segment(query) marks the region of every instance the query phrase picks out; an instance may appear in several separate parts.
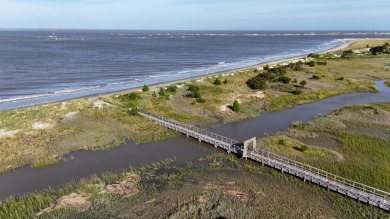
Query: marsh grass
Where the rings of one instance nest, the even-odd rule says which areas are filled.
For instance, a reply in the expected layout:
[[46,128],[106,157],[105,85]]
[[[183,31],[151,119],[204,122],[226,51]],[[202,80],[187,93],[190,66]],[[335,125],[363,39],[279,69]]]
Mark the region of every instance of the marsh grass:
[[[279,133],[274,136],[267,137],[261,145],[269,148],[285,155],[333,173],[386,191],[390,191],[390,138],[388,130],[390,129],[390,103],[381,103],[372,105],[348,106],[341,109],[334,110],[330,115],[324,116],[320,116],[306,123],[299,123],[299,125],[293,125],[291,129]],[[294,147],[299,148],[301,144],[308,145],[308,150],[304,152],[299,152],[290,148]],[[314,149],[321,153],[307,153]],[[284,144],[280,144],[279,139],[284,139]],[[316,143],[315,138],[322,142]]]
[[[359,203],[353,200],[331,192],[310,183],[304,183],[300,180],[250,161],[244,161],[233,156],[217,153],[203,158],[198,161],[191,161],[182,166],[175,166],[176,159],[172,158],[156,163],[138,168],[133,168],[119,174],[107,173],[100,177],[94,176],[68,185],[58,190],[53,189],[19,198],[14,198],[0,204],[0,218],[33,218],[36,213],[55,203],[61,197],[74,192],[88,194],[92,206],[85,212],[78,212],[70,208],[58,209],[40,216],[37,218],[164,218],[215,218],[219,217],[234,218],[296,218],[307,217],[344,218],[364,218],[369,217],[386,218],[387,214],[377,208]],[[126,177],[126,172],[131,172],[141,176],[141,181],[136,185],[140,192],[136,195],[127,198],[117,194],[99,193],[107,185],[120,182]],[[217,168],[213,163],[218,163]]]

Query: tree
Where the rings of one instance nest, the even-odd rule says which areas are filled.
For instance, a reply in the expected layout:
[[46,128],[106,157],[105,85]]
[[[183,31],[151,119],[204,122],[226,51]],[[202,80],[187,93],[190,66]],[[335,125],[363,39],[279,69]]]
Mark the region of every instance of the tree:
[[302,80],[300,83],[300,84],[303,88],[307,83],[305,80]]
[[239,112],[241,107],[237,100],[235,100],[233,104],[233,111],[235,112]]
[[221,85],[222,83],[218,78],[214,80],[216,81],[212,82],[216,85]]
[[146,85],[144,85],[142,89],[143,92],[145,92],[149,91],[149,87]]

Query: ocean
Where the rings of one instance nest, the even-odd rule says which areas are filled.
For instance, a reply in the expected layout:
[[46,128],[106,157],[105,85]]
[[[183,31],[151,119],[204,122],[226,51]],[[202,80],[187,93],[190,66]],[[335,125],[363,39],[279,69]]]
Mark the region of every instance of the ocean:
[[352,39],[363,38],[386,38],[390,36],[390,32],[344,31],[153,31],[119,30],[58,30],[48,29],[42,30],[0,29],[0,110],[10,109],[117,91],[139,87],[145,84],[153,84],[209,74],[221,71],[234,69],[295,56],[318,52],[338,46]]

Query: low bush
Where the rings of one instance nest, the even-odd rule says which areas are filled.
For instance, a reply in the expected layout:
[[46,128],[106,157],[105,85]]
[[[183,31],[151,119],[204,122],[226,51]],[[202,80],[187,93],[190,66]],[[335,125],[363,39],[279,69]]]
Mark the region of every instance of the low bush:
[[167,91],[172,92],[170,93],[175,93],[177,91],[177,87],[174,85],[169,86],[167,87]]
[[214,80],[216,81],[213,82],[213,84],[217,85],[221,85],[222,83],[218,78]]
[[318,80],[320,79],[320,76],[316,75],[313,75],[311,78],[311,79]]
[[295,95],[299,95],[303,93],[304,92],[300,89],[295,89],[297,90],[293,90],[291,93]]
[[143,92],[145,92],[149,91],[149,87],[146,85],[144,85],[142,89]]
[[285,84],[289,84],[289,83],[291,80],[292,79],[286,76],[280,76],[278,80],[281,82]]

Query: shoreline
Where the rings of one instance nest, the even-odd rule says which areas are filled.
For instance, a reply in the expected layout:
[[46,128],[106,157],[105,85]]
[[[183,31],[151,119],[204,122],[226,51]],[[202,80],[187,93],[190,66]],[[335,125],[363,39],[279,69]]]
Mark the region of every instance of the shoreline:
[[[267,65],[273,65],[284,62],[290,62],[298,60],[307,57],[308,54],[304,55],[300,55],[268,62],[260,63],[253,65],[245,67],[215,72],[215,73],[206,74],[201,76],[195,76],[183,79],[156,83],[148,85],[152,89],[156,89],[162,87],[164,87],[178,83],[185,83],[194,80],[198,80],[206,77],[210,77],[219,76],[225,74],[230,74],[235,72],[249,69],[254,68],[258,68]],[[79,99],[86,98],[97,97],[105,95],[122,94],[123,92],[127,92],[138,91],[142,89],[142,86],[138,87],[117,91],[99,94],[70,99],[69,100]],[[345,43],[329,49],[317,53],[320,54],[324,54],[330,52],[335,52],[347,48],[351,44],[360,40],[357,40],[350,40]],[[62,102],[61,100],[57,102]]]
[[[156,89],[179,83],[185,83],[194,80],[198,80],[207,77],[212,77],[219,76],[225,74],[230,74],[235,72],[249,69],[254,68],[258,68],[267,65],[273,65],[285,62],[290,62],[298,60],[307,57],[308,53],[304,55],[300,55],[287,58],[278,59],[278,60],[260,63],[254,65],[238,68],[227,70],[220,71],[199,76],[195,76],[177,80],[172,80],[164,82],[160,82],[151,84],[146,84],[152,89]],[[109,95],[113,95],[117,94],[119,95],[124,93],[138,91],[142,89],[143,84],[142,86],[120,90],[104,92],[97,94],[86,95],[84,96],[49,102],[45,103],[41,103],[7,109],[0,109],[0,111],[7,111],[21,109],[25,109],[31,107],[43,106],[58,103],[74,100],[78,100],[86,98],[95,98]],[[325,54],[325,53],[338,51],[346,48],[353,43],[362,40],[366,39],[352,39],[347,42],[329,49],[324,50],[317,53],[318,54]]]

